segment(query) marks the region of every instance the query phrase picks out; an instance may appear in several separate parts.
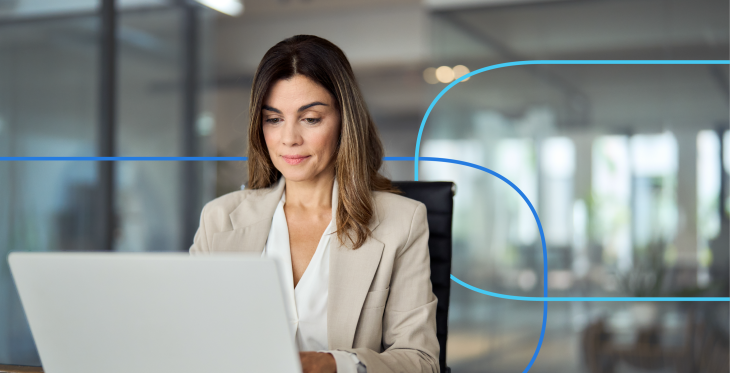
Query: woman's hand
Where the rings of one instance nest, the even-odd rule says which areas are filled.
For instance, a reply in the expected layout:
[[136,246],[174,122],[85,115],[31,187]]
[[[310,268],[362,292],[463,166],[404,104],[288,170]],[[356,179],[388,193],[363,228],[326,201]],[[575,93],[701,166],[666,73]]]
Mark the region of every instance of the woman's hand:
[[336,362],[332,354],[324,352],[299,352],[303,373],[336,373]]

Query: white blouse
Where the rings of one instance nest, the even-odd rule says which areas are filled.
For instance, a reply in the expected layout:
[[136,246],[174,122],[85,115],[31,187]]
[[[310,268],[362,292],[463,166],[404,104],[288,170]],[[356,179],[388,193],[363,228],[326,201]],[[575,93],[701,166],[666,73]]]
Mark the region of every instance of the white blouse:
[[343,351],[329,351],[327,335],[327,310],[329,267],[329,244],[331,239],[337,239],[332,233],[336,230],[336,214],[338,187],[335,179],[332,194],[332,217],[320,240],[312,258],[296,287],[293,286],[293,275],[288,227],[284,210],[286,188],[273,215],[270,231],[261,257],[275,258],[280,267],[281,278],[283,282],[286,310],[290,325],[290,329],[300,351],[315,351],[332,353],[336,361],[338,373],[366,373],[365,367],[359,360],[356,354]]

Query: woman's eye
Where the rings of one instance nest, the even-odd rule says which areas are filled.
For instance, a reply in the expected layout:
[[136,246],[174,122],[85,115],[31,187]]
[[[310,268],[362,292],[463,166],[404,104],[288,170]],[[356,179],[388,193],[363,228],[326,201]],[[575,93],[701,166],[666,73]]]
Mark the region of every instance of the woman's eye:
[[267,121],[265,122],[275,124],[279,122],[279,118],[269,118],[265,120]]
[[305,118],[305,121],[309,124],[315,124],[320,122],[320,119],[318,118]]

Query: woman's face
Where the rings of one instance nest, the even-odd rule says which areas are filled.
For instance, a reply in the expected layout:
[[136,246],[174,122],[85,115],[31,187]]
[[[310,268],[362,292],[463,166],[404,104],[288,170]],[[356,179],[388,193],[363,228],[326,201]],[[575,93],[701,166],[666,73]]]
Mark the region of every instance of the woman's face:
[[305,76],[296,75],[287,80],[280,80],[273,84],[264,100],[262,108],[263,131],[269,154],[274,165],[288,181],[314,181],[323,176],[333,175],[335,152],[340,131],[340,115],[335,106],[334,98],[326,89]]

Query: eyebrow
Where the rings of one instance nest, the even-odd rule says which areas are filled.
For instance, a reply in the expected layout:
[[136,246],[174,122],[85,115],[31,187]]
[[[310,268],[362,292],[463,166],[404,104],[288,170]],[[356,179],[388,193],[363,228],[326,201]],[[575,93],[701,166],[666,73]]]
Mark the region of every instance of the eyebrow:
[[[312,103],[301,106],[298,110],[298,112],[301,112],[311,107],[319,105],[326,106],[330,106],[326,104],[321,102],[316,101],[318,102],[312,102]],[[275,108],[271,107],[267,105],[263,105],[261,109],[271,111],[281,114],[283,113],[279,110]]]

